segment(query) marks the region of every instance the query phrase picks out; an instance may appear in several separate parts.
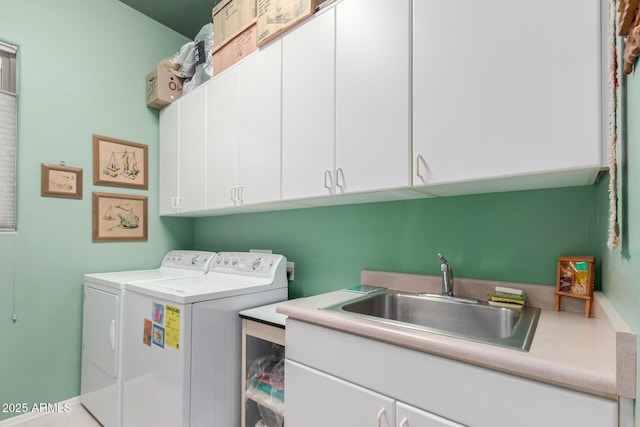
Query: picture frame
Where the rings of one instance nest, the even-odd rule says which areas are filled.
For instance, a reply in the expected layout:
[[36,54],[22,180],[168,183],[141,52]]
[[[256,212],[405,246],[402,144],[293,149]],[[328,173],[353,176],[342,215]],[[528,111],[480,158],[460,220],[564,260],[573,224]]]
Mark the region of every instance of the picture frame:
[[93,192],[92,197],[92,236],[94,242],[135,241],[148,241],[148,200],[146,196]]
[[594,290],[595,270],[595,257],[591,256],[561,256],[558,258],[557,269],[556,292],[556,311],[560,311],[560,303],[561,297],[568,297],[582,299],[586,300],[585,316],[590,318],[591,308],[591,304]]
[[93,184],[99,185],[143,189],[148,190],[148,146],[143,144],[113,138],[94,134],[93,139]]
[[78,199],[82,199],[83,181],[83,171],[81,168],[69,167],[62,165],[58,165],[41,163],[41,197],[56,197]]

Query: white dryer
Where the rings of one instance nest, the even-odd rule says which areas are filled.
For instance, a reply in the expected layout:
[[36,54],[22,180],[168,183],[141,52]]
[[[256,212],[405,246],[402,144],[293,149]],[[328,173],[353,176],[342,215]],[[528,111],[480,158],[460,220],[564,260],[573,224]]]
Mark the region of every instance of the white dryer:
[[182,277],[203,276],[207,271],[216,253],[203,251],[173,250],[165,255],[159,268],[154,269],[88,274],[84,275],[83,333],[82,341],[81,402],[104,427],[122,426],[123,350],[123,330],[126,329],[123,319],[126,282],[157,281]]
[[202,277],[126,284],[127,296],[125,303],[125,346],[124,423],[125,427],[236,426],[240,424],[241,375],[241,321],[237,313],[245,309],[286,300],[288,295],[288,283],[286,277],[286,260],[282,255],[227,252],[216,255],[208,273]]

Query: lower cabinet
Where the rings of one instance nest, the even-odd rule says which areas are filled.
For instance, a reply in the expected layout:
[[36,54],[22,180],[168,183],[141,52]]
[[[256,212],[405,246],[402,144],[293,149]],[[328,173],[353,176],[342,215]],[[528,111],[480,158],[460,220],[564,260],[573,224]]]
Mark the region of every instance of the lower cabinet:
[[[292,426],[317,427],[357,427],[361,426],[396,427],[450,426],[489,427],[528,427],[551,426],[618,427],[618,403],[615,398],[588,393],[406,348],[341,331],[299,321],[288,317],[286,329],[285,387],[286,391],[286,424]],[[523,357],[521,353],[514,350],[514,357]]]
[[384,395],[359,386],[290,360],[285,360],[287,401],[286,423],[294,426],[317,427],[335,426],[340,427],[371,427],[452,427],[461,425],[409,405]]
[[462,426],[462,425],[423,410],[398,401],[396,401],[396,423],[397,427],[451,427]]

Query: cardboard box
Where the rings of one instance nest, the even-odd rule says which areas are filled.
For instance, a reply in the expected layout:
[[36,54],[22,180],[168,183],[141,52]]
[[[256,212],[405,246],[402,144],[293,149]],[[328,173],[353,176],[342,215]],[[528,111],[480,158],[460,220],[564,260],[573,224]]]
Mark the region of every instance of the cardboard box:
[[222,45],[214,48],[213,55],[213,65],[214,75],[218,74],[224,70],[242,59],[257,49],[257,30],[255,18],[248,26]]
[[212,14],[214,37],[214,48],[223,44],[228,40],[235,36],[255,18],[256,14],[256,0],[224,0],[212,9]]
[[258,35],[257,42],[258,46],[262,46],[315,13],[319,0],[257,0],[257,25]]
[[183,88],[183,79],[176,76],[170,69],[163,65],[159,65],[156,69],[147,75],[146,80],[146,96],[147,106],[157,109],[161,109],[181,97]]

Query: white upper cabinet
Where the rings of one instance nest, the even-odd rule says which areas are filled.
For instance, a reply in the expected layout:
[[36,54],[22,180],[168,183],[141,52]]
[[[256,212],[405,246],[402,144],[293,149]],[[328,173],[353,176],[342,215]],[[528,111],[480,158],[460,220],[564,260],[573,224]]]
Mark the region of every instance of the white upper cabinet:
[[282,104],[282,197],[289,200],[330,195],[335,193],[335,137],[335,121],[334,117],[335,107],[334,79],[335,61],[335,9],[331,8],[283,37]]
[[202,87],[180,101],[180,151],[179,160],[180,182],[180,209],[184,212],[192,212],[201,211],[206,208],[206,155],[206,120],[207,116],[206,93],[205,87]]
[[164,109],[160,115],[160,214],[219,213],[267,210],[299,206],[361,202],[592,184],[602,165],[602,137],[603,133],[601,0],[540,0],[531,2],[458,0],[344,0],[336,2]]
[[179,191],[179,134],[180,102],[176,101],[160,111],[159,130],[159,215],[168,215],[178,213]]
[[207,156],[208,210],[212,210],[280,201],[281,139],[281,42],[277,41],[233,67],[226,70],[208,84],[207,102],[208,106]]
[[207,121],[207,209],[216,209],[233,207],[237,198],[237,188],[239,181],[239,125],[240,109],[238,101],[238,67],[230,67],[208,84],[207,91],[208,114]]
[[410,27],[411,17],[409,0],[346,0],[336,4],[335,114],[336,122],[336,170],[335,184],[337,194],[410,187]]
[[510,0],[462,1],[415,0],[414,5],[413,77],[413,184],[439,195],[567,185],[591,184],[601,164],[601,111],[600,0],[540,0],[529,2],[515,2]]
[[240,201],[241,205],[280,201],[281,197],[281,102],[282,96],[281,73],[282,49],[281,40],[277,40],[260,50],[259,55],[254,55],[239,65],[239,97],[240,113],[239,130],[240,152],[239,166],[240,180]]
[[160,114],[159,143],[160,150],[159,159],[159,209],[161,215],[202,211],[206,206],[205,154],[206,150],[206,116],[205,87],[195,90],[190,96],[182,98],[162,110]]

